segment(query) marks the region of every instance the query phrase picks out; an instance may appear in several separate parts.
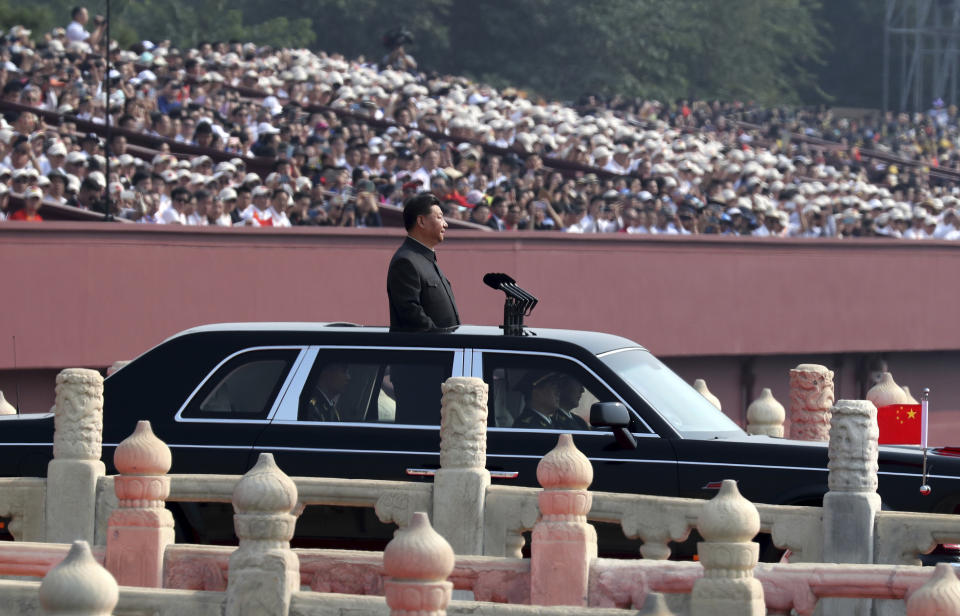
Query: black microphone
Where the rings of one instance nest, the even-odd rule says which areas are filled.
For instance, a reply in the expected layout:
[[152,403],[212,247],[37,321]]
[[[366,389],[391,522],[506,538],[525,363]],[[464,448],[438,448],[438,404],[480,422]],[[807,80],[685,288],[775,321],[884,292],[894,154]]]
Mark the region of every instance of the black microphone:
[[488,273],[483,276],[483,282],[490,287],[496,290],[503,290],[502,286],[506,283],[515,283],[515,280],[503,273]]

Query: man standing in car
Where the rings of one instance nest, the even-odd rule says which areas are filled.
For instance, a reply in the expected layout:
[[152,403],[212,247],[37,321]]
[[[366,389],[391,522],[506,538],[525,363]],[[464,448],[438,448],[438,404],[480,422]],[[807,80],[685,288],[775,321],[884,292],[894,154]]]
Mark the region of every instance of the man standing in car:
[[458,326],[460,321],[451,285],[437,264],[435,247],[442,242],[447,225],[437,199],[433,194],[424,193],[409,199],[404,206],[403,217],[408,236],[393,256],[388,269],[387,282],[391,331],[436,331]]

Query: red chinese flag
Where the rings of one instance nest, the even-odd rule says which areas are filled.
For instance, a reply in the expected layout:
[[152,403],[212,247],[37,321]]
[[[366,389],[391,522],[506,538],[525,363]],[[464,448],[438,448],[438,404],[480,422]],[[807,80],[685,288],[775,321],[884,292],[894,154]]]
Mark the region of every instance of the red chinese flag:
[[879,444],[899,444],[920,445],[922,441],[922,406],[918,404],[895,404],[878,407]]

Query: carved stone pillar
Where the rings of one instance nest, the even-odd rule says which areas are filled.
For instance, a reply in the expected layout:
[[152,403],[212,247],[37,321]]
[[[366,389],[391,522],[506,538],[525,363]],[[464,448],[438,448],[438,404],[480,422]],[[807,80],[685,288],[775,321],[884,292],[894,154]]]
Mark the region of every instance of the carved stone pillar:
[[718,494],[704,505],[698,520],[698,530],[705,540],[698,543],[698,554],[704,569],[704,576],[695,582],[691,597],[691,616],[764,616],[766,612],[762,585],[753,575],[753,569],[758,561],[759,545],[752,541],[760,528],[760,519],[756,507],[740,495],[735,480],[724,480]]
[[784,437],[785,408],[773,396],[770,388],[764,388],[759,397],[750,404],[747,410],[747,430],[749,434]]
[[300,589],[299,559],[290,548],[289,542],[293,535],[299,509],[297,488],[293,481],[277,467],[271,453],[261,453],[257,463],[237,484],[233,494],[235,532],[239,540],[239,547],[231,554],[228,577],[226,616],[287,616],[292,595]]
[[833,372],[824,366],[815,364],[801,364],[790,371],[790,418],[791,424],[790,435],[792,439],[815,441],[827,441],[829,437],[830,419],[830,410],[834,402]]
[[68,543],[80,539],[93,543],[95,530],[96,488],[98,479],[105,474],[105,467],[101,460],[102,445],[103,379],[98,372],[85,369],[65,369],[56,378],[54,458],[48,465],[46,496],[46,541]]
[[592,561],[597,557],[597,542],[596,531],[586,518],[592,504],[592,495],[587,489],[592,482],[593,472],[590,462],[575,446],[571,434],[560,434],[557,446],[540,461],[537,468],[537,478],[544,490],[538,495],[541,518],[533,528],[531,548],[531,604],[536,605],[558,605],[587,606],[589,573]]
[[64,560],[48,572],[41,583],[39,593],[39,602],[44,614],[71,616],[110,616],[119,599],[118,585],[109,572],[99,565],[93,557],[86,541],[75,541]]
[[114,464],[121,475],[114,478],[114,487],[120,506],[109,516],[105,563],[120,585],[161,588],[163,583],[163,568],[165,547],[174,542],[173,516],[164,506],[170,491],[170,478],[166,475],[171,465],[171,453],[168,447],[154,435],[148,421],[139,421],[133,434],[119,444],[114,455]]
[[[876,491],[878,483],[878,431],[876,407],[869,401],[839,400],[833,408],[829,445],[829,490],[823,500],[823,523],[824,533],[823,562],[838,563],[872,564],[874,560],[874,532],[876,515],[880,508],[880,498]],[[837,615],[866,616],[870,614],[871,601],[867,599],[824,599],[821,603],[824,616]]]
[[906,604],[907,616],[960,616],[960,583],[954,570],[949,563],[940,563],[936,565],[935,572],[927,582],[908,597]]
[[452,594],[453,584],[447,580],[454,567],[454,551],[444,538],[432,529],[426,512],[415,512],[409,526],[400,530],[386,547],[383,554],[383,566],[385,574],[390,577],[384,582],[385,598],[393,616],[444,616]]
[[433,494],[433,523],[435,528],[450,544],[456,554],[483,554],[483,521],[486,489],[490,484],[490,473],[485,469],[488,385],[478,378],[464,377],[451,377],[442,386],[442,397],[440,441],[440,469],[435,476]]

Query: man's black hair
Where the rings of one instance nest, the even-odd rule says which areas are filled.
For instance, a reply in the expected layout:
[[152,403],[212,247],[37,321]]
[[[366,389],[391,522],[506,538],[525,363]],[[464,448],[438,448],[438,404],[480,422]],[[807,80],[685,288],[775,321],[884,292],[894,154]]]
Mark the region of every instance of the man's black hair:
[[192,195],[189,189],[182,186],[178,186],[172,190],[170,195],[171,201],[176,201],[179,197],[183,196],[189,199]]
[[71,19],[75,20],[84,9],[84,7],[80,6],[74,6],[71,10]]
[[82,181],[81,186],[81,190],[94,191],[100,191],[101,187],[99,183],[92,178],[88,177]]
[[198,201],[206,199],[212,196],[211,192],[205,189],[200,189],[193,193],[193,195]]
[[150,179],[151,175],[143,171],[137,171],[131,179],[131,185],[134,186],[146,179]]
[[419,216],[430,214],[432,206],[441,204],[436,196],[431,193],[421,193],[410,198],[404,203],[403,212],[404,228],[409,231],[415,226]]

